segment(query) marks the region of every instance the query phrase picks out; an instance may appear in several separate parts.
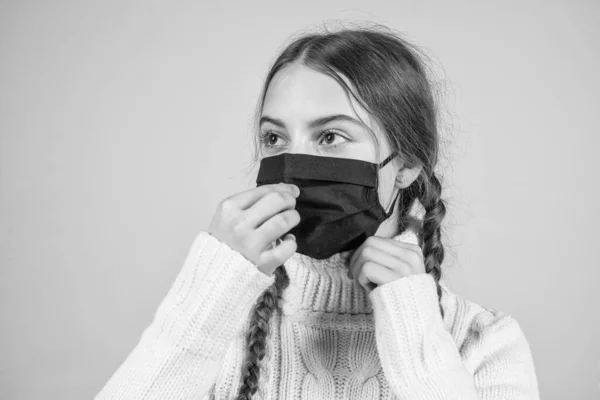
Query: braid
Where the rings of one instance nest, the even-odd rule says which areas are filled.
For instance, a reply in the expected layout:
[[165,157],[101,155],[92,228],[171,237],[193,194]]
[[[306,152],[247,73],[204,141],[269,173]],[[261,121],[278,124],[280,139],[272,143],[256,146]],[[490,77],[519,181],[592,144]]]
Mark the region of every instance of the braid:
[[[426,272],[432,275],[436,283],[438,297],[440,304],[440,313],[444,318],[444,311],[441,305],[442,290],[439,282],[442,276],[441,266],[444,256],[444,250],[441,238],[441,224],[446,212],[444,201],[441,198],[441,185],[434,173],[427,184],[420,184],[417,181],[401,192],[400,199],[400,206],[399,226],[400,232],[411,228],[416,232],[420,232],[419,237],[419,244],[423,250],[424,261]],[[417,198],[421,201],[426,211],[422,222],[409,214],[412,205]]]
[[444,249],[441,237],[441,225],[446,213],[445,203],[441,197],[442,185],[434,173],[432,173],[429,180],[428,184],[422,186],[423,190],[420,197],[425,209],[425,215],[423,221],[423,252],[426,271],[432,275],[435,279],[442,318],[444,317],[444,311],[441,304],[442,289],[439,283],[442,276],[441,266],[444,258]]
[[289,278],[284,266],[280,265],[274,272],[275,278],[273,285],[266,289],[258,299],[252,311],[252,315],[250,323],[250,328],[246,337],[246,353],[244,365],[244,369],[242,372],[242,384],[238,393],[237,400],[250,400],[252,396],[258,389],[258,384],[260,372],[260,363],[264,357],[266,352],[266,338],[269,331],[269,323],[272,316],[275,311],[280,309],[281,294],[289,284]]

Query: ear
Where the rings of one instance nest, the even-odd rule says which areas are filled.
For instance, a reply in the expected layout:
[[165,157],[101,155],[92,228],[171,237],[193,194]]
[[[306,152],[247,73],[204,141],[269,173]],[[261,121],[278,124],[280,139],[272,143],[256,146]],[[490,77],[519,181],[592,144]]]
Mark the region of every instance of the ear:
[[399,169],[397,175],[395,183],[395,187],[401,189],[407,188],[409,186],[415,181],[421,172],[422,168],[421,164],[411,168],[403,166]]

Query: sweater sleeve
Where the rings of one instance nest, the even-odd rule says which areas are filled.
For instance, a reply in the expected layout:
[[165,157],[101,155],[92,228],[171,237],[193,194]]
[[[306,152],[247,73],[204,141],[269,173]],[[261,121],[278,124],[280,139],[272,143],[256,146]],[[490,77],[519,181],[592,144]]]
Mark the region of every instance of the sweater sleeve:
[[376,340],[384,374],[396,396],[404,400],[539,400],[538,386],[531,353],[528,343],[520,327],[515,319],[498,311],[485,310],[476,315],[472,322],[466,339],[459,350],[450,333],[446,328],[440,314],[435,281],[431,275],[422,273],[410,275],[377,287],[369,295],[374,309]]
[[237,331],[242,328],[252,307],[263,291],[273,283],[274,277],[265,274],[243,256],[206,232],[201,232],[194,241],[182,268],[167,294],[160,304],[151,323],[143,332],[137,345],[111,377],[95,398],[99,400],[108,399],[199,399],[206,395],[213,385],[224,354]]

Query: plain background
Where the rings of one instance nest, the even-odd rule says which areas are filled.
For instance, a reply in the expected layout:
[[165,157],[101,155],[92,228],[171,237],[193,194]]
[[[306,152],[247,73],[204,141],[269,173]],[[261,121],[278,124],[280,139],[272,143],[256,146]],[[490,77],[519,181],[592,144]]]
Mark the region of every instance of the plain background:
[[386,24],[399,31],[434,58],[443,99],[441,129],[446,141],[441,167],[449,212],[445,227],[446,260],[444,266],[451,290],[475,302],[510,313],[520,322],[532,348],[543,400],[600,398],[600,335],[598,238],[599,171],[600,3],[593,1],[532,2],[398,1],[268,1],[211,3],[172,1],[118,1],[105,2],[61,1],[48,2],[4,1],[0,7],[0,316],[0,399],[81,399],[93,397],[132,350],[179,271],[196,234],[207,227],[219,200],[252,186],[256,171],[251,165],[251,119],[262,81],[272,60],[292,34],[328,25],[333,30],[342,21],[366,20]]

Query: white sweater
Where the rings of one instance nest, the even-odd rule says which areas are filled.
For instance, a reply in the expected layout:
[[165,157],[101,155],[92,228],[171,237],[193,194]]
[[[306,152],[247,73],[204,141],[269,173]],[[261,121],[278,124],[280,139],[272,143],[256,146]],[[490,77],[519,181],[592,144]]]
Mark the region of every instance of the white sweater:
[[[275,313],[267,340],[267,352],[261,368],[260,388],[254,399],[393,399],[416,400],[539,400],[538,384],[529,345],[517,321],[501,311],[485,308],[450,292],[442,280],[444,319],[440,315],[434,278],[426,273],[411,275],[380,286],[369,293],[346,275],[350,252],[344,252],[325,260],[316,260],[297,253],[285,264],[291,283],[284,292],[282,315]],[[232,399],[239,390],[250,311],[260,294],[273,283],[275,277],[265,275],[239,253],[205,232],[201,232],[194,241],[181,271],[136,346],[98,394],[95,399]],[[405,234],[394,239],[410,241]]]

